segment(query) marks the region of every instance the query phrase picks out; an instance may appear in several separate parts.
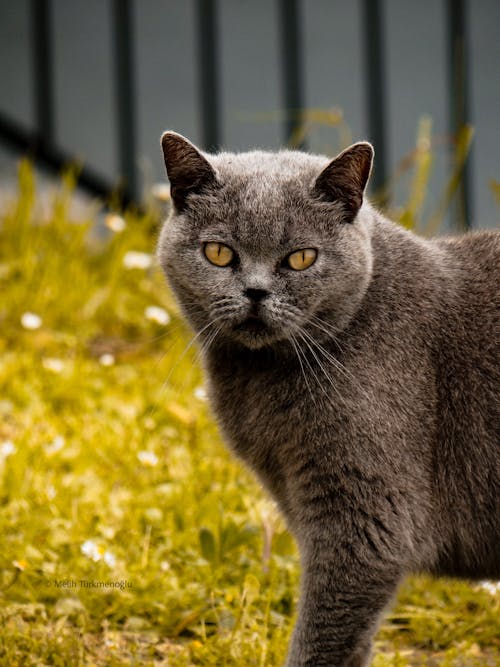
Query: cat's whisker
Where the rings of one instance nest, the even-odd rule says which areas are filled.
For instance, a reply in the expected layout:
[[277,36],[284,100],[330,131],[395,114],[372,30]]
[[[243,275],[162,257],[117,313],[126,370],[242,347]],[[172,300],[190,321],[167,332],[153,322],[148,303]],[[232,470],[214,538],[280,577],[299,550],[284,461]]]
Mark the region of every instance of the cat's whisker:
[[344,352],[343,348],[340,343],[338,337],[338,329],[329,323],[322,319],[316,315],[312,315],[309,320],[309,323],[313,326],[323,331],[337,346],[342,353]]
[[213,311],[218,315],[220,314],[225,316],[236,311],[235,310],[234,306],[230,305],[226,305],[216,309],[214,307]]
[[[193,361],[193,365],[198,366],[203,356],[208,350],[223,327],[220,324],[216,329],[209,332],[205,340],[203,340],[196,353]],[[189,381],[189,377],[186,377],[178,389],[179,395],[183,395],[187,386]]]
[[224,327],[221,325],[214,330],[209,333],[207,337],[200,346],[195,358],[198,363],[206,353]]
[[339,338],[339,330],[330,323],[315,315],[312,315],[308,322],[312,326],[325,333],[329,340],[333,341],[343,355],[347,351],[356,352],[352,345],[348,340],[343,339],[341,345]]
[[216,305],[223,304],[227,302],[233,302],[235,301],[234,297],[226,295],[214,300],[213,304]]
[[[323,364],[313,348],[304,335],[306,333],[302,330],[298,332],[298,334],[302,341],[309,350],[323,374],[332,388],[337,394],[342,401],[342,396],[332,379],[326,370]],[[318,384],[323,390],[326,396],[331,400],[331,398],[328,394],[324,389],[322,384],[318,379]]]
[[[333,342],[338,348],[341,353],[344,354],[344,349],[340,342],[338,338],[338,330],[333,326],[329,323],[315,315],[311,315],[308,320],[306,324],[308,324],[322,332],[325,333],[329,340],[333,341]],[[344,367],[339,360],[334,357],[328,352],[332,356],[336,363],[340,364]],[[348,345],[347,349],[352,349],[352,347]],[[345,341],[343,341],[343,345],[345,345]],[[320,343],[316,341],[318,344]]]
[[310,395],[314,402],[314,396],[306,374],[302,360],[302,354],[299,346],[293,334],[294,333],[290,333],[288,338],[294,350],[298,360],[300,366],[301,372]]
[[[301,352],[303,357],[304,363],[308,369],[311,376],[315,381],[318,387],[328,400],[328,402],[332,404],[331,397],[323,385],[323,383],[320,378],[314,367],[303,350]],[[316,362],[318,361],[316,356],[308,343],[303,337],[300,331],[296,332],[300,339],[303,344],[315,358]],[[298,350],[300,350],[300,345],[298,345]],[[320,366],[319,362],[317,366]]]
[[[334,365],[344,374],[352,379],[355,379],[352,375],[339,360],[318,341],[309,333],[303,329],[303,332],[311,343]],[[326,333],[326,331],[316,324],[312,323],[314,327],[315,326]]]
[[338,350],[343,355],[345,355],[347,351],[353,351],[353,346],[347,341],[343,340],[342,345],[338,337],[338,330],[323,320],[314,316],[307,322],[314,328],[324,333],[328,340],[334,343]]
[[347,370],[344,365],[327,350],[306,331],[302,330],[302,332],[308,340],[325,358],[328,361],[337,368],[339,372],[343,374],[363,395],[368,401],[371,401],[371,397],[364,389],[354,375]]
[[[197,333],[193,336],[185,347],[180,356],[176,360],[169,372],[160,389],[160,395],[164,392],[173,373],[179,364],[193,345],[204,332],[219,321],[224,319],[225,315],[221,315],[211,320]],[[158,402],[152,406],[148,412],[147,416],[151,418],[155,415],[160,403]]]

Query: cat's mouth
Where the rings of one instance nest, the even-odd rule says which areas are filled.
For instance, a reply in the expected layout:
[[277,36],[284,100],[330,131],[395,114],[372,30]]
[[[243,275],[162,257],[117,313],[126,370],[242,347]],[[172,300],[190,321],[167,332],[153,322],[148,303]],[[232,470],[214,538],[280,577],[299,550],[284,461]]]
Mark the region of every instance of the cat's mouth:
[[247,347],[251,349],[258,349],[272,344],[276,341],[277,331],[273,322],[269,322],[266,318],[260,316],[255,313],[248,313],[246,317],[239,322],[234,324],[232,328],[232,335],[235,340]]
[[268,330],[266,323],[258,316],[251,315],[242,322],[235,326],[235,330],[254,334],[258,334]]

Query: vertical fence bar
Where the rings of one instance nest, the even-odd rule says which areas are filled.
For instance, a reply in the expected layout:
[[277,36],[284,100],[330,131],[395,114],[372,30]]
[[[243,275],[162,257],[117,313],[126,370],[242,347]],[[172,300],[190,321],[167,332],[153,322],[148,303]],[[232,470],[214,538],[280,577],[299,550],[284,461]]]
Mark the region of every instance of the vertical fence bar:
[[53,89],[52,70],[52,37],[50,9],[50,0],[31,0],[30,14],[33,51],[33,79],[35,114],[37,132],[43,144],[52,144],[54,139]]
[[[447,0],[448,62],[449,108],[449,123],[451,135],[456,138],[460,130],[470,119],[468,97],[469,88],[468,75],[468,49],[464,0]],[[471,200],[469,159],[467,159],[463,168],[457,192],[455,206],[452,214],[457,225],[462,228],[469,229],[471,225]]]
[[216,151],[220,146],[220,93],[218,59],[218,40],[216,0],[197,0],[197,28],[198,62],[202,139],[205,150]]
[[383,21],[381,4],[380,0],[363,0],[362,14],[363,18],[363,40],[365,51],[365,62],[364,66],[365,80],[365,89],[367,93],[367,116],[370,140],[374,143],[376,154],[376,163],[372,179],[373,189],[380,191],[386,183],[388,174],[387,167],[386,105],[385,74],[383,48]]
[[136,164],[136,122],[133,29],[132,0],[113,0],[113,19],[114,33],[113,37],[115,52],[114,56],[115,74],[116,106],[117,134],[120,176],[124,179],[124,200],[139,198]]
[[[304,104],[303,95],[302,46],[301,25],[299,11],[299,0],[279,0],[281,35],[281,50],[283,85],[283,96],[285,108],[284,133],[284,139],[287,144],[301,128],[303,123],[303,108]],[[302,140],[293,145],[298,148],[305,148],[305,141]]]

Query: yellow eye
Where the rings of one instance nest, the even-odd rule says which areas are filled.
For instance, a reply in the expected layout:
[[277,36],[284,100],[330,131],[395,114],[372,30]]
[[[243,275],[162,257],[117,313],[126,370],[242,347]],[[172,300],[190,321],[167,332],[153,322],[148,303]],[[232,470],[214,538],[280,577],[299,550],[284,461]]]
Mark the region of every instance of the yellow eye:
[[218,242],[207,242],[204,247],[204,252],[207,259],[214,265],[222,267],[228,266],[234,258],[234,252],[227,246]]
[[313,264],[316,259],[317,255],[317,251],[315,249],[307,248],[305,249],[297,250],[289,255],[286,260],[290,268],[299,271],[304,270],[308,268]]

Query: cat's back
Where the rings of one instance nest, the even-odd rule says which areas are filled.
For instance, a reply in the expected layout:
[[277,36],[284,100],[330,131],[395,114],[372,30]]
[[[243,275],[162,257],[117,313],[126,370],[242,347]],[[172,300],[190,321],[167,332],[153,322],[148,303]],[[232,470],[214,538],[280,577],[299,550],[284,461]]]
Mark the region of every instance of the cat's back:
[[[500,231],[491,230],[474,232],[454,237],[445,237],[437,240],[433,243],[444,250],[450,259],[450,264],[456,270],[457,280],[461,281],[462,295],[467,300],[473,301],[472,297],[479,299],[479,303],[500,306]],[[467,299],[468,295],[472,298]]]
[[474,258],[475,262],[485,266],[497,266],[500,252],[500,230],[481,230],[469,232],[461,235],[450,236],[446,236],[435,239],[433,243],[446,249],[451,253],[466,260]]
[[459,237],[439,239],[433,243],[444,251],[451,288],[438,316],[439,345],[435,352],[438,402],[436,456],[436,477],[443,502],[442,514],[447,517],[448,528],[453,536],[450,542],[453,546],[439,565],[445,573],[463,576],[498,576],[500,572],[500,507],[498,490],[500,486],[500,234],[496,232],[476,232]]
[[[482,413],[486,404],[498,416],[500,380],[500,233],[493,231],[486,231],[467,234],[462,236],[440,239],[432,242],[444,251],[448,284],[447,297],[441,302],[441,312],[437,313],[439,324],[439,352],[443,380],[457,379],[463,388],[460,394],[450,393],[464,410],[472,403],[477,403],[478,413]],[[483,400],[483,410],[479,404]]]
[[462,236],[439,239],[432,243],[445,252],[447,270],[450,286],[449,297],[443,304],[443,310],[440,314],[451,350],[460,356],[462,362],[472,370],[470,366],[487,367],[498,381],[500,370],[500,232],[492,231],[483,231],[466,234]]

